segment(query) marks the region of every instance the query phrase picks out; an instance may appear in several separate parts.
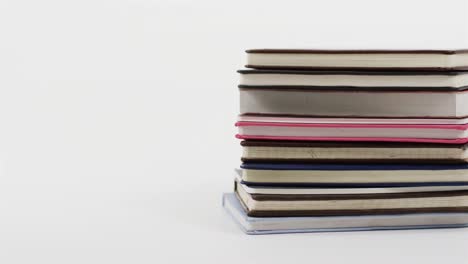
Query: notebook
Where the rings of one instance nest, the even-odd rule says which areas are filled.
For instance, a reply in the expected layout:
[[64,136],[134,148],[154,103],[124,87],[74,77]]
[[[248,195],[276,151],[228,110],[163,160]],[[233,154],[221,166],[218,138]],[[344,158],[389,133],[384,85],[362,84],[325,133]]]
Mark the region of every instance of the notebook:
[[400,71],[305,71],[280,70],[239,70],[240,76],[239,88],[275,89],[320,90],[348,90],[371,91],[379,90],[392,91],[461,91],[468,89],[468,72],[440,72],[420,71],[416,72]]
[[241,160],[245,162],[282,163],[430,163],[434,164],[439,163],[466,163],[468,158],[467,145],[465,144],[412,143],[394,142],[362,142],[300,141],[244,140],[240,143],[242,147],[242,155]]
[[270,186],[249,186],[240,182],[240,178],[236,178],[235,183],[236,187],[240,185],[247,193],[252,194],[297,195],[331,195],[354,194],[382,194],[405,193],[431,192],[448,191],[468,191],[468,185],[460,186],[424,186],[402,187],[372,187],[350,188],[341,188],[337,187],[333,188],[318,188],[292,187]]
[[277,49],[252,49],[246,51],[247,55],[247,63],[246,67],[252,68],[265,69],[287,68],[294,69],[320,69],[324,70],[337,69],[382,70],[429,70],[433,71],[464,70],[468,69],[468,50],[311,50]]
[[365,163],[359,164],[351,164],[333,163],[321,164],[307,163],[303,164],[285,163],[244,163],[241,165],[242,173],[241,181],[250,185],[268,185],[277,186],[298,185],[321,186],[402,186],[443,185],[447,184],[462,185],[468,185],[468,164],[369,164]]
[[222,203],[225,210],[244,232],[248,234],[269,234],[292,233],[317,232],[356,231],[385,230],[412,229],[443,228],[459,228],[468,226],[468,213],[441,213],[419,214],[389,215],[340,216],[306,217],[251,217],[247,215],[234,193],[224,193]]
[[328,90],[277,88],[240,88],[240,114],[254,114],[270,116],[289,117],[293,116],[306,117],[363,117],[422,118],[464,118],[468,116],[468,91],[451,91],[447,92],[435,91],[384,91],[380,90],[368,91],[358,91],[353,89],[341,90]]
[[462,124],[453,125],[439,124],[385,124],[351,123],[344,124],[336,123],[296,123],[274,122],[262,122],[240,121],[235,124],[238,128],[239,136],[246,138],[254,138],[258,137],[263,138],[268,137],[282,139],[309,139],[315,140],[318,138],[358,138],[378,138],[401,138],[405,141],[410,141],[414,139],[418,141],[423,140],[430,143],[432,139],[437,140],[459,140],[460,143],[468,141],[468,124]]
[[433,191],[423,192],[398,192],[329,194],[254,194],[247,192],[243,185],[236,185],[236,193],[244,206],[249,216],[266,217],[299,216],[326,216],[392,214],[458,212],[468,212],[468,190]]
[[285,123],[326,124],[330,123],[339,124],[388,124],[396,124],[405,125],[422,124],[420,125],[430,124],[447,125],[468,124],[468,118],[397,118],[369,118],[349,117],[345,118],[335,117],[302,117],[280,116],[258,115],[243,114],[238,116],[238,122],[264,122]]

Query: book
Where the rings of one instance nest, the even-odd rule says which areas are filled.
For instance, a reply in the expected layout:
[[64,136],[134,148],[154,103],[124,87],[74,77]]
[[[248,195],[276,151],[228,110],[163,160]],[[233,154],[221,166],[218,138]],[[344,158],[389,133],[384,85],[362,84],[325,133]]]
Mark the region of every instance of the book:
[[462,91],[468,89],[468,71],[464,72],[437,72],[421,71],[417,72],[395,71],[330,71],[303,71],[281,70],[239,70],[240,76],[239,88],[253,88],[270,90],[275,89],[320,90],[328,91],[326,90],[383,91]]
[[275,185],[284,186],[288,184],[295,185],[307,184],[311,186],[345,186],[349,185],[376,186],[402,186],[413,184],[417,186],[424,185],[441,185],[451,183],[463,185],[468,185],[468,164],[349,164],[335,163],[319,164],[309,163],[305,164],[281,163],[244,163],[241,165],[242,173],[241,180],[248,185]]
[[245,140],[240,143],[242,147],[242,153],[241,160],[245,162],[270,163],[430,163],[434,164],[439,163],[466,163],[468,160],[468,152],[466,144],[413,143],[397,142],[364,142],[304,141],[252,140]]
[[372,215],[350,216],[290,217],[254,217],[248,216],[234,193],[227,193],[223,195],[222,203],[225,210],[246,234],[269,234],[292,233],[319,232],[358,231],[412,229],[443,228],[459,228],[468,226],[468,213],[424,213],[393,215]]
[[260,122],[291,123],[303,123],[310,124],[308,123],[325,124],[329,123],[340,124],[398,124],[402,125],[411,124],[434,124],[447,125],[468,124],[468,118],[456,118],[458,119],[450,118],[376,118],[368,117],[370,118],[350,117],[343,118],[337,117],[302,117],[280,116],[259,115],[246,114],[238,116],[238,122]]
[[381,124],[359,123],[349,123],[345,124],[335,123],[303,123],[265,122],[238,121],[235,125],[239,128],[239,136],[247,138],[255,138],[258,136],[261,138],[269,137],[283,139],[293,139],[297,138],[304,139],[310,138],[316,140],[323,137],[328,138],[355,138],[358,140],[361,138],[402,138],[406,141],[413,139],[424,139],[429,142],[432,139],[445,139],[447,140],[460,139],[460,143],[468,142],[468,124],[462,124],[452,125],[427,123],[429,124]]
[[422,70],[440,71],[455,70],[464,70],[468,69],[468,50],[320,50],[268,49],[252,49],[246,51],[247,55],[247,63],[246,67],[250,68],[265,69],[319,69],[323,70],[336,69],[342,69],[377,70]]
[[237,185],[235,191],[246,210],[248,216],[267,217],[296,216],[326,216],[392,214],[425,213],[433,213],[464,212],[468,213],[468,190],[416,192],[380,193],[325,194],[252,194],[247,192],[242,185]]
[[293,116],[304,117],[381,117],[404,118],[463,118],[468,117],[468,92],[462,91],[441,92],[437,91],[376,91],[336,90],[322,90],[279,88],[260,89],[256,88],[240,88],[240,114],[253,114],[269,116],[289,117]]
[[250,194],[256,194],[293,195],[325,195],[323,194],[332,195],[355,194],[381,194],[404,193],[432,192],[447,191],[468,191],[468,185],[460,186],[424,186],[402,187],[372,187],[350,188],[341,188],[337,187],[333,188],[326,188],[300,187],[256,186],[250,186],[240,182],[240,178],[236,178],[235,182],[236,188],[238,186]]

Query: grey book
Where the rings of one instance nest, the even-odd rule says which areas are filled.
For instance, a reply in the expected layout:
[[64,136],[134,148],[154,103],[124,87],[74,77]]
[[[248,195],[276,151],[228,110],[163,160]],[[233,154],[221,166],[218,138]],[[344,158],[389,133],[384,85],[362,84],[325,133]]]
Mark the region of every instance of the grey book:
[[355,231],[386,230],[417,229],[442,228],[459,228],[468,226],[468,213],[429,213],[415,214],[393,215],[376,215],[354,216],[333,216],[311,217],[248,217],[234,193],[228,193],[223,195],[223,206],[226,211],[245,233],[250,234],[266,234],[289,233],[320,232]]

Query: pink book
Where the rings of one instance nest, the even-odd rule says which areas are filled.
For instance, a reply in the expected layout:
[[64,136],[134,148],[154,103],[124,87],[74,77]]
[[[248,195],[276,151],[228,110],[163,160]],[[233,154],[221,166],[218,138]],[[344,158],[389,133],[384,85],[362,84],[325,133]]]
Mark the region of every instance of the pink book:
[[239,120],[236,124],[239,130],[237,138],[244,139],[294,140],[333,141],[378,141],[401,142],[423,142],[457,144],[468,143],[468,124],[459,119],[385,119],[355,118],[351,119],[341,118],[300,118],[253,116],[240,116]]

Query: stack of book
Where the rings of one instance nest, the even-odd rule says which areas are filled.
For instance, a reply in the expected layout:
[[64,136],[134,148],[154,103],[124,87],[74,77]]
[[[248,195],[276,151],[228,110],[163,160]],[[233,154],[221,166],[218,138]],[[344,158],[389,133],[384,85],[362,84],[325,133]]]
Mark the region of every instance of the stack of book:
[[295,232],[337,231],[458,227],[468,226],[468,91],[468,50],[248,50],[247,55],[247,70],[240,70],[240,114],[236,125],[243,150],[241,168],[237,171],[234,193],[224,194],[223,205],[248,234]]

